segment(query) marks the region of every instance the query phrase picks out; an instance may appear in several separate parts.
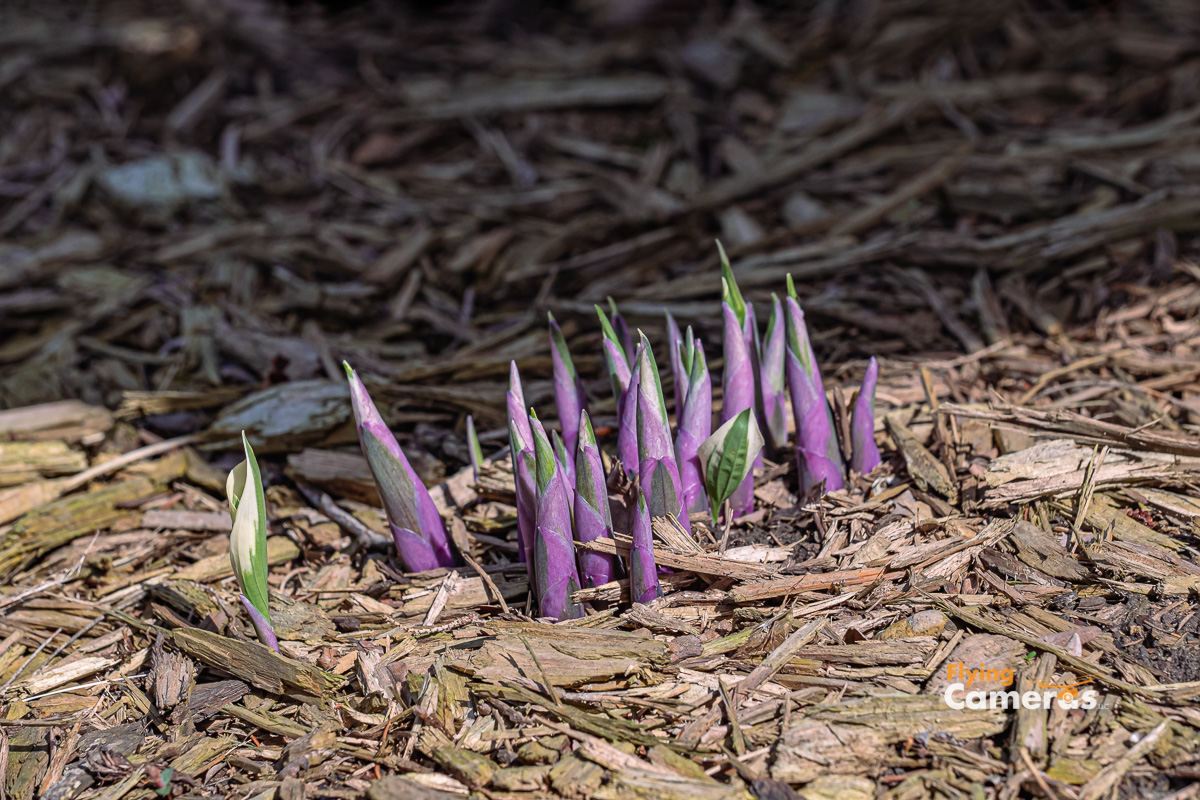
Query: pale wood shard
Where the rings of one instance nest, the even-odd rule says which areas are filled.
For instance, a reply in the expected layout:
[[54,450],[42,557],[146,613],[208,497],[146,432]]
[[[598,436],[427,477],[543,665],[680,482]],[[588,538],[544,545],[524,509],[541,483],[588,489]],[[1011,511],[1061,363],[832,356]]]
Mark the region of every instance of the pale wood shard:
[[197,629],[180,629],[172,632],[171,638],[175,646],[200,662],[233,675],[260,689],[274,694],[297,693],[316,698],[324,697],[343,683],[341,679],[309,665],[293,661],[256,642],[238,641]]

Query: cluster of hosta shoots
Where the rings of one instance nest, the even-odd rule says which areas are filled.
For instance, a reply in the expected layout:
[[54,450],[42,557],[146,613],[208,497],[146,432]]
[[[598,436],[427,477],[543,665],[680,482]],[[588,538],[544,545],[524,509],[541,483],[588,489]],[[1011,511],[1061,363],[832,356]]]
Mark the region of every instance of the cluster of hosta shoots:
[[[616,458],[635,488],[625,502],[632,541],[627,567],[634,599],[643,601],[659,594],[651,519],[671,515],[687,530],[691,513],[710,511],[716,521],[724,506],[735,518],[753,509],[753,471],[765,446],[774,451],[786,446],[789,393],[797,432],[796,450],[802,490],[842,488],[846,469],[794,286],[789,278],[786,298],[773,295],[765,335],[760,335],[753,306],[743,298],[724,250],[718,245],[722,270],[723,358],[721,426],[713,433],[712,383],[703,344],[690,327],[684,332],[668,312],[666,322],[676,427],[672,428],[655,354],[645,334],[632,337],[614,303],[596,309],[602,333],[602,349],[618,416]],[[602,457],[587,412],[587,399],[561,330],[551,317],[550,330],[555,399],[563,438],[532,423],[515,364],[511,372],[508,409],[518,513],[518,547],[545,616],[570,617],[582,611],[569,601],[570,586],[598,586],[617,577],[622,567],[617,558],[572,545],[611,536],[613,528]],[[867,474],[880,462],[873,434],[874,391],[878,368],[873,358],[853,410],[850,469]]]
[[252,449],[244,433],[242,437],[245,459],[234,468],[227,477],[227,496],[234,522],[230,534],[230,557],[234,575],[241,590],[239,598],[249,615],[259,638],[262,643],[278,652],[278,643],[271,623],[268,600],[266,536],[267,525],[263,490],[260,470]]
[[[630,496],[610,508],[608,472],[588,412],[587,398],[563,333],[552,316],[549,320],[554,396],[560,430],[547,431],[526,402],[516,362],[511,365],[507,412],[517,510],[518,556],[526,566],[542,615],[561,619],[581,616],[583,609],[572,596],[579,590],[618,580],[627,565],[633,599],[644,602],[661,594],[653,548],[653,517],[673,516],[688,531],[690,514],[710,510],[715,522],[724,507],[733,518],[753,510],[753,471],[765,446],[777,451],[787,443],[786,409],[789,395],[797,433],[796,450],[802,490],[842,488],[847,470],[792,279],[784,300],[773,294],[765,335],[760,335],[753,306],[742,297],[729,259],[718,243],[722,282],[723,359],[721,425],[713,432],[712,382],[702,341],[666,314],[668,361],[673,377],[674,431],[651,341],[639,331],[635,340],[611,299],[607,308],[596,307],[602,333],[602,348],[618,417],[616,459],[633,486]],[[400,555],[410,572],[457,564],[440,514],[354,372],[347,366],[359,438],[380,492]],[[872,358],[852,412],[850,469],[868,474],[881,460],[874,441],[874,393],[878,367]],[[615,556],[584,546],[613,535],[614,508],[621,507],[633,540],[626,566]],[[468,419],[468,441],[476,477],[482,457],[472,419]],[[265,616],[265,589],[261,608],[247,589],[248,603]]]
[[[788,294],[783,303],[772,293],[772,307],[765,337],[759,340],[753,306],[743,300],[724,250],[718,246],[722,268],[725,370],[723,377],[724,402],[721,416],[723,428],[749,408],[754,410],[744,423],[728,429],[736,453],[751,452],[756,448],[746,446],[756,439],[777,450],[786,444],[786,406],[789,393],[796,432],[796,450],[801,489],[806,492],[822,485],[827,492],[843,488],[847,469],[836,436],[831,412],[792,279],[787,279]],[[874,439],[874,396],[878,367],[872,357],[852,414],[850,468],[865,475],[881,461]],[[747,470],[741,484],[734,488],[729,498],[734,517],[752,509],[752,470]],[[725,464],[726,470],[717,476],[723,489],[730,470],[741,472],[740,455]]]

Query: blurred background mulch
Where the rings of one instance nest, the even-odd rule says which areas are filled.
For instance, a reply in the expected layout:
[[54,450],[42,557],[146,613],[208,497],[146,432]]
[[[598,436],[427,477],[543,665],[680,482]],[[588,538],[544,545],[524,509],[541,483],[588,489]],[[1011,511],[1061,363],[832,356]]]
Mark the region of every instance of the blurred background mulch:
[[[632,2],[286,3],[193,2],[4,3],[0,23],[0,408],[71,398],[116,409],[162,436],[207,429],[231,400],[284,383],[319,407],[325,381],[338,381],[343,358],[377,381],[391,419],[439,457],[461,465],[463,418],[473,412],[486,440],[503,441],[503,378],[514,357],[530,378],[530,403],[548,399],[545,311],[564,320],[603,417],[608,383],[601,377],[592,304],[613,296],[632,320],[660,341],[664,307],[716,345],[715,237],[731,250],[744,291],[760,300],[794,274],[824,364],[852,366],[878,353],[888,380],[922,390],[906,360],[970,355],[996,388],[1022,394],[1043,372],[1133,345],[1117,366],[1140,380],[1178,372],[1194,353],[1197,269],[1190,262],[1200,221],[1200,10],[1189,2],[892,2],[720,3]],[[1194,375],[1171,390],[1171,416],[1186,424],[1199,412]],[[285,447],[348,438],[335,417]],[[1157,324],[1124,318],[1122,309],[1154,292]],[[242,416],[216,425],[221,434],[252,425]]]

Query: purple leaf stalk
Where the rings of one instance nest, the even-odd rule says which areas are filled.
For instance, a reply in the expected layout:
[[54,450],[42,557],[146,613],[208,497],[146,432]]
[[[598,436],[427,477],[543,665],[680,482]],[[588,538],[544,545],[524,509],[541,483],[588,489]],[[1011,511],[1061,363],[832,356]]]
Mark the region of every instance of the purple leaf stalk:
[[791,396],[797,436],[797,458],[801,489],[804,493],[823,483],[827,493],[844,487],[844,467],[834,430],[832,415],[826,398],[822,380],[808,336],[803,313],[798,302],[794,284],[789,274],[786,321],[787,337],[786,374]]
[[361,380],[349,365],[343,362],[350,384],[352,404],[361,446],[377,486],[400,557],[409,572],[418,572],[443,567],[455,566],[457,560],[446,533],[444,522],[428,491],[413,469],[394,437],[383,421]]
[[[602,538],[612,538],[613,528],[602,459],[592,424],[586,412],[581,412],[578,449],[576,455],[576,484],[574,496],[574,538],[580,542],[589,542]],[[581,579],[584,587],[595,587],[615,580],[617,573],[617,560],[615,556],[581,549],[578,559]]]
[[782,448],[787,442],[785,367],[786,335],[783,307],[778,297],[772,292],[772,310],[765,337],[759,349],[759,394],[762,408],[759,415],[767,441],[773,449]]
[[261,642],[275,651],[279,652],[278,641],[269,618],[263,615],[243,593],[239,598],[250,617],[254,628]]
[[542,425],[535,417],[531,416],[535,457],[535,480],[537,500],[537,522],[533,547],[534,570],[541,615],[561,620],[583,616],[583,608],[571,599],[571,595],[580,588],[572,531],[571,504],[564,473]]
[[875,394],[878,372],[877,358],[871,357],[852,412],[851,431],[852,444],[851,469],[863,475],[869,474],[882,461],[874,437],[874,416]]
[[[747,322],[752,322],[752,318],[734,280],[732,270],[723,249],[718,243],[722,267],[723,299],[722,307],[724,327],[723,336],[724,369],[723,378],[723,399],[721,422],[725,423],[747,409],[755,409],[756,386],[755,371],[751,356],[752,341],[747,341]],[[752,470],[730,497],[732,514],[735,518],[753,511],[753,475]]]
[[586,408],[586,399],[581,381],[572,360],[566,343],[560,328],[551,313],[549,320],[555,401],[563,438],[567,451],[573,453],[577,443],[579,413]]
[[634,603],[647,603],[662,596],[653,550],[653,536],[651,515],[645,495],[639,488],[637,492],[636,512],[634,518],[631,533],[632,537],[629,566],[631,598]]
[[688,512],[704,511],[708,505],[705,490],[704,476],[698,453],[700,445],[710,436],[712,421],[712,401],[711,380],[700,339],[692,337],[690,327],[688,333],[688,344],[679,348],[684,387],[682,393],[685,397],[682,411],[679,416],[675,445],[675,452],[679,470],[684,506]]
[[683,498],[679,468],[677,464],[657,366],[648,339],[640,333],[640,355],[636,368],[638,372],[637,403],[637,432],[639,463],[639,481],[648,503],[651,516],[675,516],[683,528],[690,532],[690,524]]

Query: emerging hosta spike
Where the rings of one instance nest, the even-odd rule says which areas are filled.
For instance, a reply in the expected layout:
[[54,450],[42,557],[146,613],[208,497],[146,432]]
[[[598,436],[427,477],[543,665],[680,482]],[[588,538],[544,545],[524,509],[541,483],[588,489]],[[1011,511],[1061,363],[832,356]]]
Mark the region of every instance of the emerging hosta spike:
[[701,341],[690,337],[691,331],[689,327],[689,347],[679,347],[685,382],[683,409],[679,417],[675,445],[675,451],[680,475],[684,506],[688,512],[704,511],[707,505],[703,474],[698,454],[700,445],[710,436],[712,418],[712,400],[711,381]]
[[[734,312],[744,341],[749,363],[749,386],[750,406],[756,415],[763,414],[763,400],[760,389],[761,371],[759,360],[760,345],[755,312],[752,304],[746,302],[741,294],[730,262],[721,243],[717,241],[722,274],[722,299]],[[736,516],[744,513],[738,509],[744,504],[747,511],[752,507],[752,488],[748,485],[739,488],[732,504]],[[743,407],[739,397],[735,408],[729,408],[728,395],[723,404],[722,423],[736,415]],[[726,321],[726,336],[732,335],[730,324]],[[762,466],[761,455],[755,461],[756,468]]]
[[875,392],[878,374],[878,364],[876,358],[871,357],[852,413],[851,432],[852,442],[851,469],[863,475],[869,474],[882,460],[874,437],[874,412]]
[[793,282],[789,276],[786,304],[787,337],[786,374],[791,396],[797,433],[797,456],[801,490],[805,492],[823,483],[826,493],[842,488],[844,484],[844,467],[834,429],[832,415],[826,398],[822,380],[808,336],[803,313],[798,303]]
[[766,336],[759,352],[760,376],[761,420],[771,448],[781,448],[786,444],[787,434],[785,413],[786,399],[785,372],[786,334],[783,309],[779,299],[773,292],[771,314],[768,324]]
[[629,566],[632,601],[638,603],[647,603],[662,595],[653,550],[653,535],[650,511],[644,493],[638,488],[636,508],[631,533],[632,537]]
[[632,479],[638,475],[640,466],[637,426],[637,394],[640,383],[639,371],[637,367],[642,357],[642,349],[639,345],[628,385],[619,406],[618,457],[628,477]]
[[533,431],[535,460],[535,485],[537,497],[537,522],[534,539],[534,568],[541,615],[558,619],[576,618],[583,615],[583,609],[570,598],[580,587],[572,534],[571,503],[564,475],[543,427],[536,417],[530,417],[530,423]]
[[555,401],[562,431],[562,436],[568,452],[573,453],[576,446],[578,432],[577,427],[580,412],[586,409],[586,399],[583,387],[574,365],[561,330],[551,313],[549,320]]
[[481,466],[483,461],[483,455],[479,439],[475,427],[472,416],[468,415],[466,421],[466,430],[468,442],[468,446],[474,480],[478,483],[479,479]]
[[230,535],[230,559],[234,574],[242,591],[240,598],[250,615],[259,638],[266,645],[278,651],[277,641],[270,619],[267,582],[266,521],[265,503],[259,466],[244,431],[242,437],[245,459],[234,468],[227,477],[227,496],[233,517],[233,524]]
[[639,381],[637,392],[637,427],[639,466],[639,482],[646,496],[652,516],[674,515],[683,528],[690,532],[690,524],[684,504],[679,470],[676,460],[658,370],[648,339],[640,333],[640,353],[638,365]]
[[606,365],[609,375],[614,398],[619,406],[628,389],[630,378],[630,365],[623,345],[601,307],[595,306],[601,326],[603,337],[602,342]]
[[518,544],[518,559],[527,565],[530,580],[528,584],[536,590],[535,565],[532,557],[537,515],[537,498],[534,480],[535,462],[532,440],[523,439],[515,421],[510,420],[510,446],[514,476],[517,516]]
[[353,369],[344,362],[350,385],[353,410],[361,445],[381,497],[400,557],[408,571],[415,572],[456,565],[456,558],[446,533],[444,522],[427,489],[415,472],[369,396],[364,385]]
[[681,348],[686,341],[680,331],[679,327],[669,310],[665,312],[667,324],[667,342],[672,370],[674,402],[674,407],[677,419],[681,418],[686,400],[687,382],[687,372],[683,364],[681,353]]
[[631,363],[635,356],[635,349],[631,335],[631,331],[622,315],[619,312],[616,304],[611,296],[606,299],[610,309],[611,319],[611,326],[615,331],[620,343],[624,350],[626,357]]
[[507,411],[510,424],[515,424],[521,435],[522,440],[532,448],[532,434],[528,419],[528,407],[525,402],[520,375],[515,361],[510,361],[510,382],[509,389],[506,395]]
[[[755,400],[755,380],[749,351],[735,309],[726,301],[722,306],[724,325],[724,339],[723,343],[724,357],[722,423],[727,422],[748,408],[753,415]],[[732,513],[735,518],[753,510],[753,476],[749,473],[730,498]]]
[[[597,444],[594,431],[586,412],[581,412],[578,449],[576,456],[576,481],[574,499],[574,529],[575,539],[580,542],[589,542],[602,538],[611,538],[613,530],[605,476],[600,450]],[[595,587],[616,579],[617,561],[615,556],[581,549],[578,558],[581,577],[584,587]]]
[[750,409],[745,409],[734,418],[725,423],[699,446],[698,459],[703,468],[714,525],[717,521],[720,508],[752,471],[755,456],[762,449],[763,439]]

